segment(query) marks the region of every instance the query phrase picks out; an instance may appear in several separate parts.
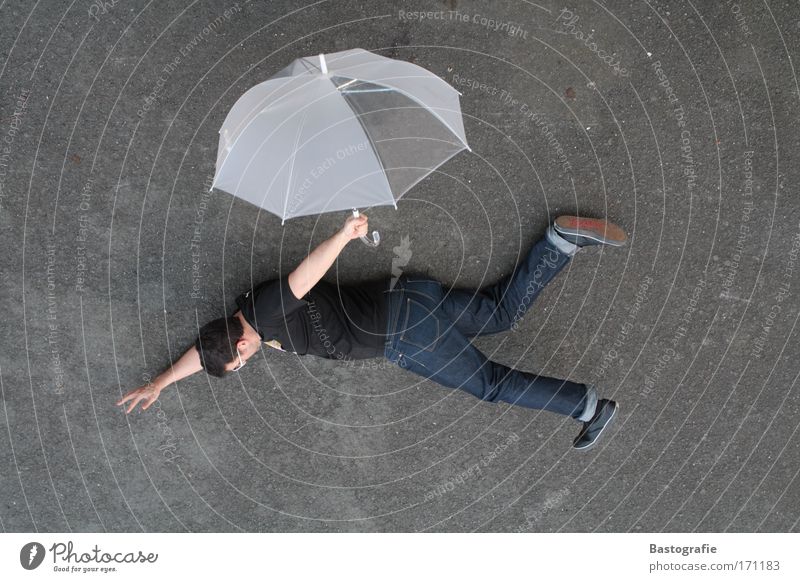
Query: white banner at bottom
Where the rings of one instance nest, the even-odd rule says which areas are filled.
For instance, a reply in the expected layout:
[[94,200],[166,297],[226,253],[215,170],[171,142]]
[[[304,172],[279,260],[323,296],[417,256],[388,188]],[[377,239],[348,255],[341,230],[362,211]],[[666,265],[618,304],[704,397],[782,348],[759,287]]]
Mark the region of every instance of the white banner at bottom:
[[576,580],[588,575],[593,580],[800,580],[797,534],[575,534],[357,534],[226,534],[222,533],[138,534],[69,534],[9,534],[0,534],[0,577],[4,580],[155,580],[200,575],[205,579],[222,576],[281,580],[372,581],[444,578],[448,580]]

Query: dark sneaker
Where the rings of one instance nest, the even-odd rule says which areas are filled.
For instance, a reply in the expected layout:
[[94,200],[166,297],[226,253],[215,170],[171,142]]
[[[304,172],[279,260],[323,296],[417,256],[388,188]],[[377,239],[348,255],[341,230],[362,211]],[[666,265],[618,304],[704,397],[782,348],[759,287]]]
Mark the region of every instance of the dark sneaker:
[[624,246],[627,241],[627,236],[623,229],[616,225],[603,219],[585,218],[574,216],[559,216],[554,223],[554,229],[560,237],[580,247],[592,245],[599,245]]
[[577,449],[586,449],[592,446],[597,440],[603,432],[611,423],[614,418],[619,407],[615,401],[604,399],[598,401],[595,414],[590,421],[583,423],[583,427],[578,435],[573,442],[573,447]]

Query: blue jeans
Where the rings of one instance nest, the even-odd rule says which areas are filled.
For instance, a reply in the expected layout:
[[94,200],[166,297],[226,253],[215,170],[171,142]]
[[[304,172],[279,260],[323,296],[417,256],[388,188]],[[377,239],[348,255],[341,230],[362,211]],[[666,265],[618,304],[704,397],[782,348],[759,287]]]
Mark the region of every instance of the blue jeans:
[[546,410],[584,421],[590,418],[596,406],[597,396],[593,387],[565,380],[546,377],[514,369],[490,360],[469,341],[471,337],[493,334],[515,328],[540,291],[570,261],[570,256],[561,252],[545,238],[539,241],[529,252],[524,262],[516,266],[514,272],[494,285],[478,290],[453,289],[445,290],[440,281],[400,276],[389,293],[389,312],[385,350],[386,359],[408,370],[447,387],[460,389],[488,402],[502,401],[529,408]]

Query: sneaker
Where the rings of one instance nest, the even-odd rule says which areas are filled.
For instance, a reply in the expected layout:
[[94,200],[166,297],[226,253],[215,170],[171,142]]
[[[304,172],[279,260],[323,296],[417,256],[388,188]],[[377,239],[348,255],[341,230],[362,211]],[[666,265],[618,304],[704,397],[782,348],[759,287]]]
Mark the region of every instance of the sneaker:
[[560,237],[579,247],[594,245],[624,246],[627,241],[627,236],[623,229],[616,225],[603,219],[585,218],[574,216],[559,216],[554,223],[554,229]]
[[586,449],[592,446],[597,440],[603,432],[611,423],[614,418],[619,407],[615,401],[604,399],[598,400],[596,411],[591,420],[583,423],[583,427],[578,435],[573,442],[574,449]]

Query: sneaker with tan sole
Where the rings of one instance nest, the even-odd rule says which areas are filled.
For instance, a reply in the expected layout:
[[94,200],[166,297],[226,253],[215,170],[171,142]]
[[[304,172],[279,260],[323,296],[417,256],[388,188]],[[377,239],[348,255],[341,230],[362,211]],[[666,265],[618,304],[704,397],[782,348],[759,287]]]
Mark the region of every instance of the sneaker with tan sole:
[[627,242],[627,235],[622,228],[606,220],[565,215],[557,218],[553,225],[555,231],[562,238],[579,247],[594,245],[624,246]]

